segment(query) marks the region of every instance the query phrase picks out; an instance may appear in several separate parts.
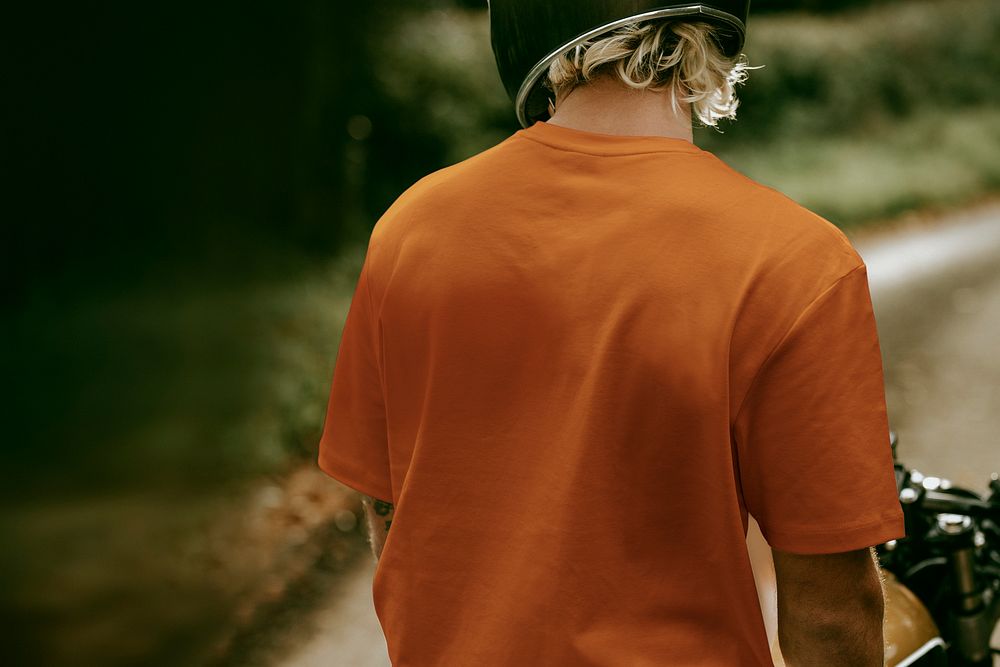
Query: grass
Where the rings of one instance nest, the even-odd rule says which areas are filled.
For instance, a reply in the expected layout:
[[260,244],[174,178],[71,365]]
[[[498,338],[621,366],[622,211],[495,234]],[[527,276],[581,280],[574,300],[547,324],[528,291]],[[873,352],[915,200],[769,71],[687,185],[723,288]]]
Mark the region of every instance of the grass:
[[762,183],[775,188],[843,228],[853,228],[918,209],[959,205],[1000,189],[1000,110],[989,108],[960,109],[949,114],[933,109],[855,137],[819,136],[809,139],[791,138],[764,145],[751,145],[719,150],[716,154],[736,169]]
[[790,137],[805,140],[822,133],[843,136],[883,133],[887,124],[894,124],[933,109],[949,112],[954,109],[996,106],[1000,98],[995,82],[1000,73],[1000,50],[996,49],[995,35],[1000,28],[1000,5],[992,0],[971,0],[960,3],[937,0],[915,0],[878,5],[828,17],[790,13],[750,19],[745,52],[753,65],[763,65],[764,69],[752,71],[748,83],[739,91],[742,104],[732,137],[751,144],[763,138]]

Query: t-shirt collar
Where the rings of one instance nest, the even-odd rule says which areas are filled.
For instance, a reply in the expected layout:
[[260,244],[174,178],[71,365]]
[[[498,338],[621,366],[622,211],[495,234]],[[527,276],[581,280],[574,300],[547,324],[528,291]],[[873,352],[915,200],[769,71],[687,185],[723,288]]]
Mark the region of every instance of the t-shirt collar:
[[520,136],[558,149],[595,155],[622,155],[658,152],[681,152],[704,155],[704,151],[691,142],[680,138],[649,135],[622,135],[598,133],[557,125],[544,121],[536,121],[530,126],[517,131],[514,136]]

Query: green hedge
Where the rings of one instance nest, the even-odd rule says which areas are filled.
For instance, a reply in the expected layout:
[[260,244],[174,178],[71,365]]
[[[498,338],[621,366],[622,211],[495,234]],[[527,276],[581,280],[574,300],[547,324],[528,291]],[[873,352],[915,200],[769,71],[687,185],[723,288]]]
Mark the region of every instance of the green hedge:
[[[799,13],[751,16],[745,52],[752,65],[762,65],[740,89],[741,108],[736,122],[723,122],[724,138],[713,130],[699,130],[698,143],[712,150],[737,143],[759,144],[779,136],[854,135],[885,131],[886,125],[925,111],[996,105],[1000,98],[1000,53],[994,37],[1000,33],[1000,3],[990,0],[955,2],[925,0],[921,2],[891,3],[825,17]],[[386,134],[419,132],[427,142],[440,145],[441,151],[423,151],[451,163],[488,147],[517,129],[510,103],[502,91],[489,43],[488,17],[483,10],[413,12],[389,31],[377,54],[378,85],[394,114],[374,130]],[[370,176],[378,178],[399,155],[373,156]],[[386,206],[404,184],[389,189],[381,205]],[[440,165],[428,162],[424,172]]]
[[735,139],[754,142],[780,134],[803,135],[830,133],[853,135],[884,129],[884,124],[932,109],[951,109],[1000,103],[1000,54],[995,37],[1000,33],[1000,4],[992,0],[973,0],[966,2],[917,2],[888,5],[833,17],[819,17],[797,14],[771,16],[751,21],[745,51],[752,64],[764,64],[764,69],[753,71],[740,93],[742,105],[737,122],[725,131]]
[[[999,154],[1000,53],[994,37],[1000,33],[1000,4],[994,0],[924,1],[884,3],[853,11],[821,16],[799,13],[751,16],[745,52],[751,65],[762,65],[738,91],[741,102],[736,121],[723,121],[719,129],[696,128],[695,143],[727,160],[749,176],[770,184],[844,227],[924,206],[954,204],[996,189],[996,171],[981,154]],[[383,105],[369,146],[365,187],[380,189],[368,202],[372,222],[415,178],[496,144],[518,128],[510,102],[504,95],[490,48],[488,17],[484,11],[439,10],[410,13],[389,30],[375,56],[376,85]],[[969,153],[970,140],[977,158],[962,162],[961,156]],[[880,191],[865,185],[878,182]],[[399,169],[401,155],[408,167]]]

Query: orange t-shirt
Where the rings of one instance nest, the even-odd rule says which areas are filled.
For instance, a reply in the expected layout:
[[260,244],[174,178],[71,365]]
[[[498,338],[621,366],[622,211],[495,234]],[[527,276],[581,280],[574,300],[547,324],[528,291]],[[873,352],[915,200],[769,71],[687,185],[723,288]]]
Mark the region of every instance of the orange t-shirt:
[[864,263],[845,235],[830,222],[730,168],[717,157],[680,138],[599,134],[538,122],[475,156],[424,177],[396,200],[373,230],[340,343],[318,463],[329,475],[363,493],[395,503],[395,515],[373,581],[374,604],[395,667],[606,666],[725,667],[772,664],[746,544],[748,510],[773,548],[800,553],[838,552],[871,546],[906,534],[892,469],[881,354]]

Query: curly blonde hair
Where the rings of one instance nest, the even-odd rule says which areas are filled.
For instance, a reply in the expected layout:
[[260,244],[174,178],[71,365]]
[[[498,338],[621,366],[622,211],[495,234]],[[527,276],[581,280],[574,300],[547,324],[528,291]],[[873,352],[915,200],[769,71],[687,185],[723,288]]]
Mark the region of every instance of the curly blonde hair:
[[751,69],[744,53],[732,58],[724,56],[720,47],[715,26],[705,22],[695,22],[672,19],[659,19],[628,24],[596,38],[588,40],[558,57],[550,65],[543,84],[556,95],[554,102],[550,96],[549,110],[550,116],[569,92],[577,86],[601,76],[615,75],[632,89],[670,90],[672,109],[679,114],[678,99],[691,104],[693,113],[705,126],[716,127],[720,118],[734,119],[739,102],[735,94],[735,86],[744,83]]

